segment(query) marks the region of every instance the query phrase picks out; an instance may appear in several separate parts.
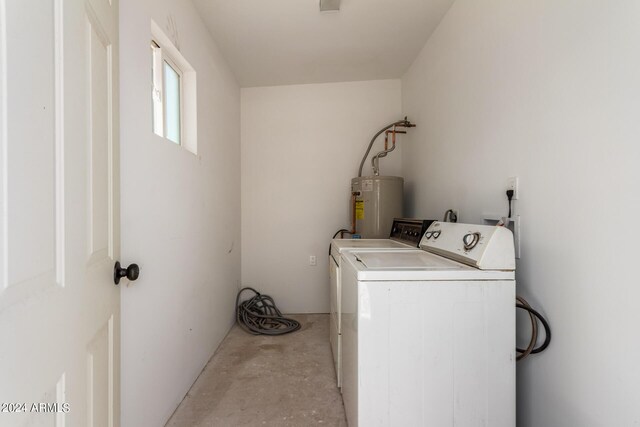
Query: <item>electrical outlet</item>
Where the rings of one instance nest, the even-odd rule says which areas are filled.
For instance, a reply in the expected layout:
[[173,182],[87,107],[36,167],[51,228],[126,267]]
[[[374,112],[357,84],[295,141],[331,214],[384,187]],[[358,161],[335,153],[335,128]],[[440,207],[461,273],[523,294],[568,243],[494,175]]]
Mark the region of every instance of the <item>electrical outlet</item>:
[[316,266],[317,264],[317,259],[315,255],[310,255],[309,258],[309,265],[312,266]]
[[518,177],[509,177],[507,183],[507,190],[513,190],[513,196],[512,200],[516,200],[519,198],[518,183]]

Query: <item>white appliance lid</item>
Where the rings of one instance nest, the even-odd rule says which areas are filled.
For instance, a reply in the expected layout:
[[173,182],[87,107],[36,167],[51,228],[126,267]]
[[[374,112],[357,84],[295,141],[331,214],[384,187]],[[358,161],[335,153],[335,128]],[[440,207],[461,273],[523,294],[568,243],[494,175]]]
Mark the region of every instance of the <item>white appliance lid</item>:
[[348,251],[342,254],[343,260],[349,263],[360,281],[428,281],[495,280],[513,280],[515,276],[514,271],[494,270],[481,270],[443,257],[436,254],[424,251],[399,251],[395,250],[385,251]]
[[466,269],[471,270],[471,267],[422,251],[416,251],[407,253],[379,252],[371,252],[355,253],[356,258],[360,262],[368,269],[411,269],[442,270],[462,270]]
[[331,244],[340,252],[349,249],[354,249],[379,248],[383,249],[394,248],[399,248],[403,249],[412,248],[409,245],[388,239],[334,239]]

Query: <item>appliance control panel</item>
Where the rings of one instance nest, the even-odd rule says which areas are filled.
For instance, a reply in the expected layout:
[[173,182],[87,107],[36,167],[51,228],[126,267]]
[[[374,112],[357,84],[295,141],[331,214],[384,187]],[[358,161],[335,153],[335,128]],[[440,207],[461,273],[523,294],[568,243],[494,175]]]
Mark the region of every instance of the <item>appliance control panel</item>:
[[513,235],[507,227],[456,223],[442,222],[436,221],[431,224],[424,234],[420,242],[420,248],[447,258],[452,259],[483,270],[515,270],[515,259]]
[[422,237],[427,229],[435,220],[428,220],[405,218],[395,218],[392,227],[390,235],[390,239],[404,243],[410,244],[413,246],[418,247]]

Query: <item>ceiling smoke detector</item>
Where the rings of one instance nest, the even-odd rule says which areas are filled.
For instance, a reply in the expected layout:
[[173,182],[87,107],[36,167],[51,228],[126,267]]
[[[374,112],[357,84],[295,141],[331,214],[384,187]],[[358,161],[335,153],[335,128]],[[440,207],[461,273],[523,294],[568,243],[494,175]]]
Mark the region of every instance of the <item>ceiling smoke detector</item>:
[[321,12],[330,11],[339,11],[340,9],[340,0],[320,0],[319,3],[320,10]]

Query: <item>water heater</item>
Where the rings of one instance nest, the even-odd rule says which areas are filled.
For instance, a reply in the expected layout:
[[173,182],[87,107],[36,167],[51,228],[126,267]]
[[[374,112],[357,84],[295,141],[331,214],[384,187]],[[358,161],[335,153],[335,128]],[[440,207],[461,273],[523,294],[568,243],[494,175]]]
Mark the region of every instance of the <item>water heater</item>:
[[388,238],[394,218],[402,217],[403,207],[403,178],[392,176],[364,176],[351,179],[352,207],[352,216],[355,221],[355,231],[363,238]]

